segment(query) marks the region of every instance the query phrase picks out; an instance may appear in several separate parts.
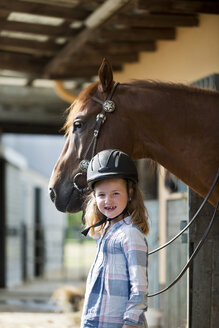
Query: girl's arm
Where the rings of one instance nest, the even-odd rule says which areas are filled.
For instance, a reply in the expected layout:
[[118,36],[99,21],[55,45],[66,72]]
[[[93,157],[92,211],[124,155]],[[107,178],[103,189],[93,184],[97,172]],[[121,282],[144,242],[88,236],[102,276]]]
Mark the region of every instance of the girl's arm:
[[129,274],[130,290],[129,300],[127,304],[125,313],[124,314],[124,327],[137,327],[142,324],[143,317],[147,307],[148,282],[147,271],[148,252],[147,247],[146,241],[144,236],[138,229],[134,227],[130,227],[127,231],[123,246],[124,248],[124,252],[127,262]]

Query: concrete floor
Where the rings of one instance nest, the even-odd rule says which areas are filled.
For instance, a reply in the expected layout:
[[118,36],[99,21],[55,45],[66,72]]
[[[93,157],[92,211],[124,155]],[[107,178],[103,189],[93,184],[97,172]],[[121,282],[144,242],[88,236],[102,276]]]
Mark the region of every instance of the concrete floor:
[[[53,279],[37,279],[19,286],[8,289],[0,289],[0,328],[76,328],[80,328],[80,322],[81,312],[63,312],[63,307],[51,301],[51,296],[53,295],[54,291],[63,286],[74,286],[78,288],[84,288],[85,282],[65,280],[59,278]],[[154,309],[149,309],[146,314],[149,328],[162,328],[161,323],[162,317],[160,312]]]

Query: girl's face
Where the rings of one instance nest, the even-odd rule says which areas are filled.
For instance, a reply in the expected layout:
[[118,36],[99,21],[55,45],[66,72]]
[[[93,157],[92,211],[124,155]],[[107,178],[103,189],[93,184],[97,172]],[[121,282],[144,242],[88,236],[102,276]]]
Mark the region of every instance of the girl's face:
[[128,196],[126,182],[125,180],[118,178],[114,178],[112,179],[107,179],[99,182],[95,184],[95,195],[97,206],[100,212],[109,218],[113,218],[119,215],[124,210],[127,205],[128,200]]

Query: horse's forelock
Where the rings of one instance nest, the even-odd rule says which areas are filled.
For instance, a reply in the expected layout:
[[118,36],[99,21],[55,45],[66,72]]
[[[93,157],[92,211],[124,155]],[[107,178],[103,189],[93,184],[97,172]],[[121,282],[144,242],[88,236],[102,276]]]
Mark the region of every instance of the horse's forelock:
[[66,110],[65,112],[69,113],[67,115],[67,116],[66,120],[62,129],[63,131],[64,129],[65,136],[68,135],[69,132],[72,125],[73,120],[76,114],[76,111],[74,106],[76,102],[76,99]]
[[98,82],[94,82],[96,83],[93,83],[81,92],[74,102],[71,105],[71,106],[66,109],[66,112],[68,112],[67,118],[65,123],[62,129],[64,130],[66,136],[69,132],[75,117],[78,112],[83,111],[84,108],[87,102],[90,98],[93,93],[97,90]]

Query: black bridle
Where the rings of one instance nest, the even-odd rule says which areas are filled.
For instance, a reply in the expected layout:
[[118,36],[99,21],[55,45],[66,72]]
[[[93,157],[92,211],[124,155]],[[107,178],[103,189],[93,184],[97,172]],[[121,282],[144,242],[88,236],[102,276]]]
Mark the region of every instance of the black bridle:
[[[106,113],[112,113],[116,107],[114,101],[111,100],[113,96],[119,83],[115,82],[111,91],[109,95],[105,101],[103,101],[98,98],[94,96],[91,97],[94,101],[102,105],[102,110],[96,117],[96,124],[94,130],[92,139],[88,147],[83,159],[80,163],[80,170],[82,171],[76,174],[73,179],[73,186],[78,190],[80,194],[85,194],[88,190],[88,188],[79,188],[76,182],[77,177],[81,176],[86,174],[89,163],[89,160],[87,159],[88,153],[92,146],[91,160],[95,154],[98,136],[102,125],[106,119]],[[213,215],[209,224],[206,230],[196,248],[190,257],[187,263],[181,272],[171,284],[162,290],[153,294],[149,294],[148,297],[156,296],[166,291],[176,284],[184,274],[190,266],[194,258],[197,254],[204,243],[209,233],[215,219],[216,213],[219,205],[219,201],[218,201],[214,211]],[[205,198],[193,217],[190,221],[188,225],[183,229],[174,237],[169,241],[163,245],[152,251],[148,253],[149,256],[160,250],[168,246],[186,231],[197,218],[201,210],[206,203],[210,196],[218,180],[219,176],[219,168],[211,186]],[[95,225],[97,226],[104,223],[100,221]],[[106,221],[104,218],[104,222]]]
[[113,96],[119,84],[118,82],[115,82],[110,93],[105,101],[102,100],[94,96],[91,97],[94,101],[102,105],[102,110],[96,117],[96,123],[91,141],[84,155],[84,159],[81,161],[79,165],[81,172],[77,173],[73,178],[73,184],[74,188],[78,190],[78,191],[81,195],[85,194],[88,190],[88,188],[79,188],[76,182],[77,178],[86,174],[87,170],[90,160],[87,159],[88,154],[91,148],[92,148],[91,156],[90,158],[91,160],[94,156],[96,152],[97,141],[101,127],[106,120],[106,114],[114,112],[116,108],[115,102],[112,99]]

